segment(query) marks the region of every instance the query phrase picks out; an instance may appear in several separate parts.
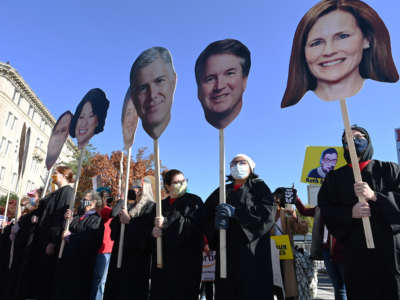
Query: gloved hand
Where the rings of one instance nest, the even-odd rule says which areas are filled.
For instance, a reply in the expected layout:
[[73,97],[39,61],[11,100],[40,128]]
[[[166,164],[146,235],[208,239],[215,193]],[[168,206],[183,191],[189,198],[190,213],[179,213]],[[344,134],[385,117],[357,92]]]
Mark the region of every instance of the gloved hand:
[[220,204],[216,207],[215,224],[216,229],[228,229],[229,225],[229,218],[234,216],[235,214],[235,208],[229,204],[223,203],[221,204]]
[[216,215],[218,215],[222,217],[234,217],[235,213],[235,207],[234,207],[231,205],[226,203],[222,203],[216,206]]

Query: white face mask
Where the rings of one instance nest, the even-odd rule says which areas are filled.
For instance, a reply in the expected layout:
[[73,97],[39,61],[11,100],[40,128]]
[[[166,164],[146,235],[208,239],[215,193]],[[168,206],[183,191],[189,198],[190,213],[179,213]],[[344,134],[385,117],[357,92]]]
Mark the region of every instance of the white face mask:
[[231,175],[234,179],[240,180],[241,179],[245,179],[249,176],[250,172],[249,170],[249,166],[247,165],[235,164],[237,165],[230,167]]
[[176,198],[178,198],[182,196],[186,193],[187,187],[187,182],[185,181],[182,183],[171,184],[171,189],[170,193],[171,197]]

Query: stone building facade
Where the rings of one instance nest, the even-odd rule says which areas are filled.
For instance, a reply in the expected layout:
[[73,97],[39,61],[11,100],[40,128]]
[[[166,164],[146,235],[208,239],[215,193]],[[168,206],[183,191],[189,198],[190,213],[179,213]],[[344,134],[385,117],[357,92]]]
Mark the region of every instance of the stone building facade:
[[[12,192],[23,195],[32,190],[39,187],[44,186],[48,173],[45,164],[47,147],[51,132],[56,120],[39,99],[29,86],[13,67],[6,63],[0,63],[0,195],[7,194],[9,187]],[[17,185],[18,163],[18,153],[22,127],[25,122],[27,128],[31,128],[30,142],[24,175]],[[57,163],[70,161],[76,146],[69,137],[64,146]]]

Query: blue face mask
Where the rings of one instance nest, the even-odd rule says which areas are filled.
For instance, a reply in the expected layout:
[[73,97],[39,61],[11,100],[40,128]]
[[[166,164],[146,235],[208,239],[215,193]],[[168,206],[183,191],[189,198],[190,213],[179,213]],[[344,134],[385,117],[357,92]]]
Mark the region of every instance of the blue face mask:
[[368,141],[366,139],[356,138],[355,137],[354,142],[357,154],[357,156],[361,156],[366,149],[367,149],[368,145]]
[[30,200],[30,204],[33,206],[37,205],[36,204],[36,199],[34,197],[30,197],[29,200]]

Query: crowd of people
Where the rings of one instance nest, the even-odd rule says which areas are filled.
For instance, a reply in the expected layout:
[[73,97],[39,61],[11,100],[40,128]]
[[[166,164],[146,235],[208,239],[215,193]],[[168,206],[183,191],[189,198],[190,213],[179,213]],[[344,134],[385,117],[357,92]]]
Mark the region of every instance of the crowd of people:
[[[182,171],[172,169],[163,173],[163,186],[168,196],[162,200],[162,217],[156,217],[156,210],[151,183],[145,179],[134,182],[127,195],[127,209],[123,199],[112,198],[109,189],[91,190],[85,193],[74,211],[67,208],[73,192],[74,174],[68,166],[55,167],[52,180],[59,188],[40,199],[42,191],[38,189],[28,194],[29,198],[21,202],[23,213],[19,219],[5,226],[0,238],[0,299],[21,299],[56,300],[71,299],[94,300],[105,299],[198,300],[201,290],[205,290],[207,300],[288,299],[312,299],[311,284],[313,277],[308,270],[302,270],[303,261],[310,260],[307,254],[299,258],[300,249],[294,248],[293,235],[308,233],[308,224],[297,215],[314,216],[320,213],[322,221],[316,231],[320,233],[321,254],[335,289],[336,299],[370,299],[399,299],[400,292],[399,267],[400,244],[399,239],[399,178],[400,170],[397,164],[372,160],[373,148],[367,131],[360,127],[352,127],[353,135],[364,182],[354,184],[349,164],[327,174],[318,197],[319,207],[305,208],[295,193],[293,197],[297,212],[287,205],[286,188],[280,187],[272,193],[267,185],[255,172],[255,163],[248,155],[238,154],[230,162],[230,173],[227,178],[226,191],[226,203],[220,203],[218,188],[203,202],[201,198],[187,191],[187,180]],[[216,251],[215,282],[201,283],[203,251]],[[294,258],[280,261],[271,236],[288,235]],[[376,249],[366,249],[361,217],[370,217]],[[220,230],[226,230],[226,256],[227,278],[221,278],[220,261]],[[156,238],[161,238],[163,265],[160,269],[156,263]],[[125,225],[121,267],[117,267],[121,233],[121,224]],[[346,138],[342,136],[346,159],[350,163]],[[65,242],[64,252],[59,256],[61,240]],[[67,219],[71,223],[67,231],[64,227]],[[366,201],[358,203],[357,196],[363,197]]]

